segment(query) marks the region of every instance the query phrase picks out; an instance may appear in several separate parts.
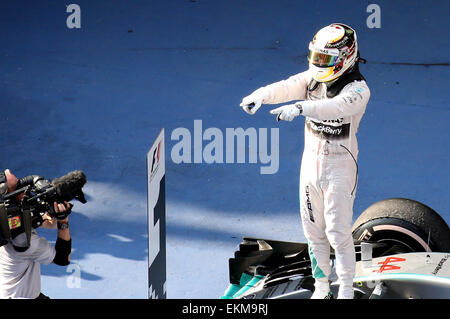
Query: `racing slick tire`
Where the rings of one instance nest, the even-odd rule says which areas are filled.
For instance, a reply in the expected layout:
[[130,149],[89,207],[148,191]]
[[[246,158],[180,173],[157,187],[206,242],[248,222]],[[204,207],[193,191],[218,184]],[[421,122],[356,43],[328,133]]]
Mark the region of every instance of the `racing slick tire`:
[[450,231],[449,227],[441,216],[431,208],[422,203],[414,200],[403,198],[392,198],[377,202],[366,209],[356,220],[352,228],[353,238],[358,241],[383,242],[395,245],[405,252],[419,252],[423,251],[444,252],[450,252]]

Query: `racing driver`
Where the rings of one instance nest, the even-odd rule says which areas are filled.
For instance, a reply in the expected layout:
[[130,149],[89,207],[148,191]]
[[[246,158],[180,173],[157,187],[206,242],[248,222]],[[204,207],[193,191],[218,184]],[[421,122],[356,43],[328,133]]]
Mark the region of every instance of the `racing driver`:
[[243,99],[240,105],[247,113],[253,114],[264,104],[275,104],[293,102],[270,111],[279,120],[291,121],[301,115],[305,116],[304,147],[301,166],[299,195],[301,216],[304,233],[307,239],[315,284],[313,299],[326,299],[333,298],[329,283],[329,277],[331,272],[330,255],[330,245],[334,249],[336,261],[336,271],[339,281],[338,299],[350,299],[354,297],[353,284],[355,269],[355,252],[351,229],[354,199],[356,190],[358,169],[357,165],[358,147],[356,133],[370,97],[370,91],[363,77],[359,71],[358,63],[363,60],[359,58],[357,38],[355,30],[348,26],[340,23],[335,23],[320,29],[309,44],[309,69],[278,82],[262,87]]

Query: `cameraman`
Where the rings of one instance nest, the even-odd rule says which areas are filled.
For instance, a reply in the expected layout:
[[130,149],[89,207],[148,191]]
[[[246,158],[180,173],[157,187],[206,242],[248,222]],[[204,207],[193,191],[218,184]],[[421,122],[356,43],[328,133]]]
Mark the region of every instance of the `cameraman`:
[[[44,238],[38,236],[36,231],[32,228],[31,235],[30,245],[27,249],[27,239],[25,233],[20,234],[0,248],[0,298],[46,299],[49,298],[41,293],[40,264],[49,264],[53,262],[58,265],[65,266],[70,263],[71,243],[71,239],[69,230],[68,217],[63,220],[56,220],[45,213],[42,227],[49,228],[58,228],[58,236],[54,247]],[[13,192],[16,188],[18,180],[8,169],[0,173],[0,193]],[[64,212],[72,209],[67,201],[62,204],[53,203],[55,212]],[[3,176],[4,183],[1,182]]]

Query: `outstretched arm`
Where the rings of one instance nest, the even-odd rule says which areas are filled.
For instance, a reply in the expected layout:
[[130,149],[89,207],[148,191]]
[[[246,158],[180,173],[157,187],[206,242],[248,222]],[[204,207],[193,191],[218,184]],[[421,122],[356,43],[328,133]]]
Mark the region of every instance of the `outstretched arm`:
[[307,75],[308,71],[307,71],[294,75],[285,80],[280,81],[269,85],[265,87],[267,90],[267,96],[265,100],[265,104],[277,104],[291,101],[296,100],[305,100],[307,91],[308,79]]
[[276,104],[296,100],[302,100],[306,98],[307,85],[308,83],[307,71],[291,76],[287,79],[259,88],[251,94],[243,99],[240,105],[247,113],[254,114],[259,109],[262,104]]
[[319,120],[331,120],[348,116],[360,113],[364,111],[370,97],[370,91],[364,81],[358,81],[346,86],[340,94],[330,99],[312,100],[297,102],[294,104],[285,105],[270,111],[271,114],[277,115],[277,121],[282,120],[291,121],[297,116],[302,115]]
[[[70,263],[71,245],[71,238],[69,229],[68,216],[63,220],[57,220],[58,230],[58,235],[55,246],[56,253],[53,262],[58,265],[65,266]],[[60,204],[54,203],[55,212],[62,212],[70,208],[69,204],[66,201],[64,204]]]

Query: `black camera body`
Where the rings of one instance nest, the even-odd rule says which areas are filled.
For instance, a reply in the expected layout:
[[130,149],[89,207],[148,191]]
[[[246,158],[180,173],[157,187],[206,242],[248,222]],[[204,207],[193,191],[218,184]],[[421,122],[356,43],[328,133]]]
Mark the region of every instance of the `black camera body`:
[[19,179],[17,186],[15,191],[4,195],[0,195],[0,246],[5,245],[11,239],[22,233],[26,233],[29,246],[32,228],[38,228],[44,221],[43,217],[46,212],[52,217],[59,219],[64,219],[70,214],[72,205],[69,209],[61,213],[54,212],[54,202],[59,203],[76,199],[82,203],[86,203],[82,188],[86,182],[86,177],[82,171],[73,171],[59,178],[55,178],[52,182],[38,175],[32,175]]

